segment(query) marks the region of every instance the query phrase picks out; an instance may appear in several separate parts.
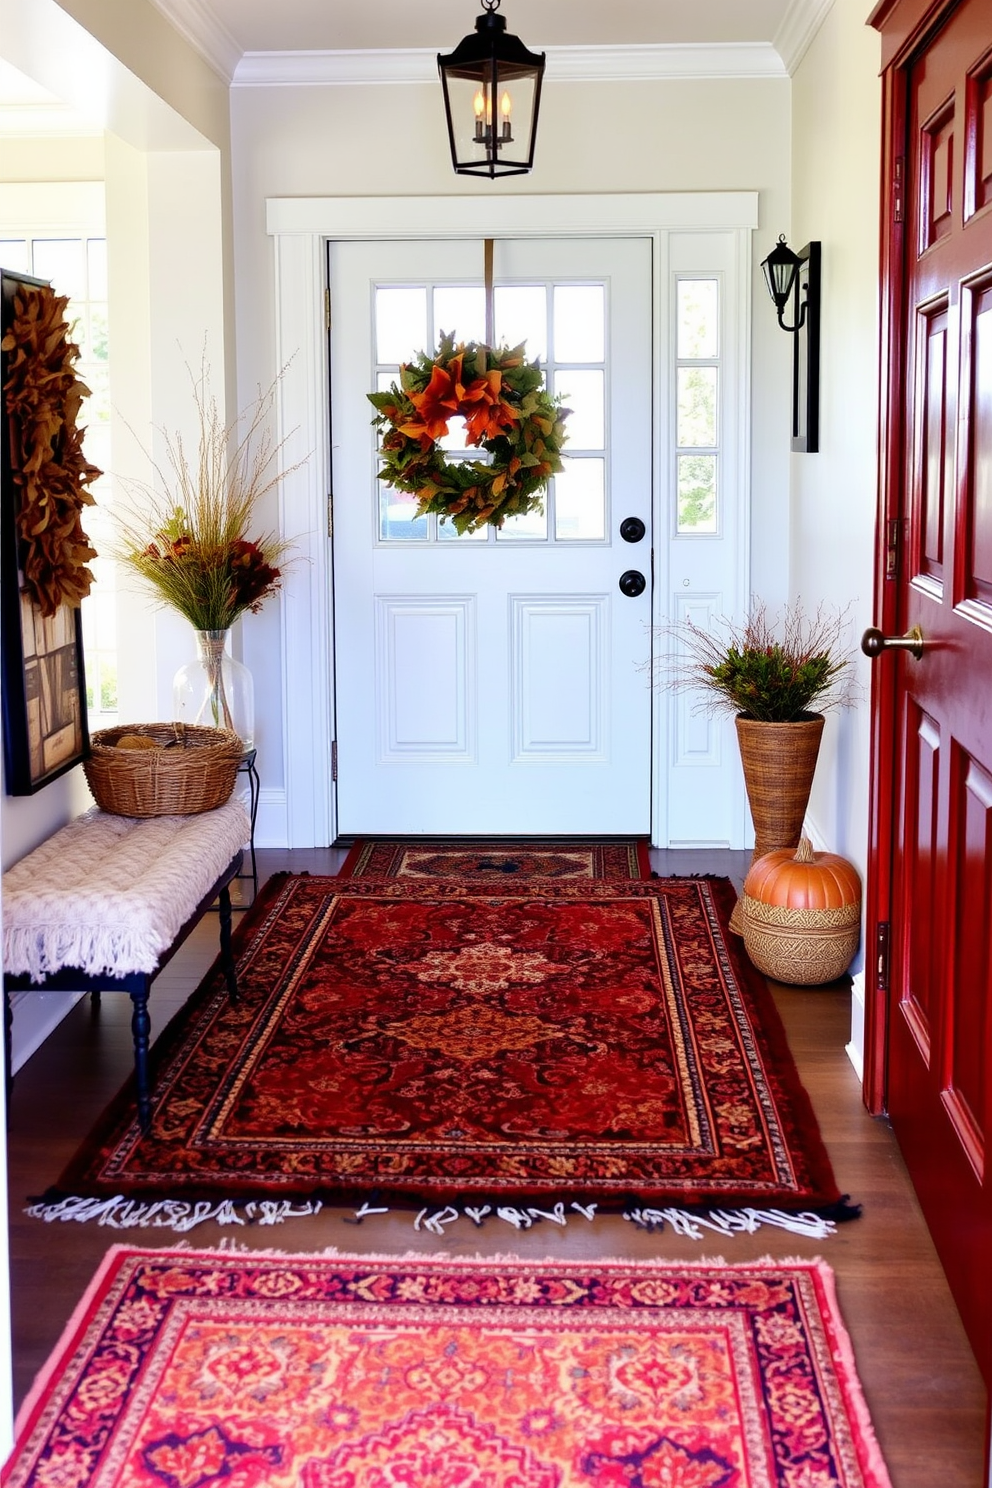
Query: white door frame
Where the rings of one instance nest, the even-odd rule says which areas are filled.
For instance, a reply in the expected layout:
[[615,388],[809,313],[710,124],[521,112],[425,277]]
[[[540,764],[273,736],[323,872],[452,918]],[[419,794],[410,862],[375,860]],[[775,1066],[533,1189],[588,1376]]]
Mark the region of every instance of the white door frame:
[[[668,426],[668,359],[659,355],[668,318],[666,235],[674,231],[732,230],[737,242],[737,362],[743,398],[738,436],[736,489],[724,495],[736,507],[743,540],[738,546],[736,608],[746,599],[749,568],[749,418],[748,377],[752,230],[758,226],[757,192],[704,192],[600,195],[302,198],[267,199],[267,232],[275,239],[276,365],[286,369],[277,390],[278,429],[287,474],[280,487],[280,525],[301,555],[283,579],[282,704],[286,799],[286,845],[292,848],[328,845],[337,836],[330,751],[334,734],[332,678],[333,616],[327,526],[330,474],[329,385],[325,315],[326,245],[329,240],[597,236],[641,236],[653,240],[654,429],[652,455],[655,547],[654,624],[665,623],[670,596],[664,460]],[[667,842],[665,812],[670,706],[665,694],[655,693],[654,722],[652,842]]]

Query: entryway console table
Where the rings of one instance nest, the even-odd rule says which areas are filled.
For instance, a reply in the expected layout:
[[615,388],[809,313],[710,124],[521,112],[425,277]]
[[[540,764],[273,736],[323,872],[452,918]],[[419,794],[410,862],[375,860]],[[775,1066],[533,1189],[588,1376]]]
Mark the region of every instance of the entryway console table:
[[3,931],[5,1070],[9,1090],[11,1074],[11,992],[25,990],[128,991],[133,1003],[132,1023],[138,1115],[144,1129],[150,1124],[151,1106],[148,1077],[150,1020],[147,1007],[151,984],[217,897],[220,901],[220,956],[231,998],[238,997],[232,946],[230,884],[240,871],[251,826],[243,801],[233,798],[222,807],[192,816],[163,816],[139,819],[113,815],[94,808],[67,824],[3,875]]

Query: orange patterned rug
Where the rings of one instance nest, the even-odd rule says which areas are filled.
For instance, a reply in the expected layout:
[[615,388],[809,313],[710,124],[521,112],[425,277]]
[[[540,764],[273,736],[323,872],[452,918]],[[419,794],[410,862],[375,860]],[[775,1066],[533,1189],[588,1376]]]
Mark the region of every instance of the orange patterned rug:
[[835,1301],[832,1273],[819,1260],[737,1265],[402,1258],[120,1249],[112,1249],[20,1414],[15,1452],[4,1473],[6,1488],[209,1488],[565,1488],[890,1488]]
[[844,1218],[834,1174],[765,983],[724,930],[735,895],[727,880],[660,879],[619,884],[534,881],[495,887],[480,882],[344,879],[297,875],[270,881],[237,933],[239,1000],[233,1004],[217,967],[152,1048],[153,1116],[147,1132],[137,1124],[132,1088],[125,1088],[59,1181],[62,1196],[167,1200],[294,1199],[482,1205],[578,1203],[777,1208]]
[[418,839],[360,840],[355,843],[340,870],[339,876],[380,878],[435,879],[439,878],[486,879],[495,882],[542,877],[557,880],[587,880],[621,881],[650,878],[651,874],[648,843],[642,840],[526,842],[516,839],[463,841]]

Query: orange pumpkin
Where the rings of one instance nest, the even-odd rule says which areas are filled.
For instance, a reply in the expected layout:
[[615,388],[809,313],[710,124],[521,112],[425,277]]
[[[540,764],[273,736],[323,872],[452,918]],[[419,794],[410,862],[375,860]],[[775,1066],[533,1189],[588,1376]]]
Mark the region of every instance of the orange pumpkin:
[[751,868],[745,881],[740,913],[745,947],[755,966],[778,981],[803,985],[815,985],[835,980],[847,970],[860,940],[861,882],[854,866],[839,855],[814,852],[809,839],[803,836],[798,849],[778,850],[764,855]]

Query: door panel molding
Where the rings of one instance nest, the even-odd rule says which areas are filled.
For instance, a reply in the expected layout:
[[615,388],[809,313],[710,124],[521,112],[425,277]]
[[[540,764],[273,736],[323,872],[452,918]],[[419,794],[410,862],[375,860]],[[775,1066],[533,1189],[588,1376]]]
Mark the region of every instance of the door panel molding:
[[[510,595],[511,764],[561,765],[609,759],[608,670],[609,596],[591,595],[573,598]],[[548,725],[552,716],[543,703],[556,692],[556,678],[568,677],[570,696],[565,717],[573,725],[567,737],[554,737]],[[561,707],[553,709],[554,717],[562,719]],[[580,690],[576,685],[577,676],[586,685]]]
[[477,694],[476,606],[474,596],[375,596],[376,665],[375,692],[377,751],[379,763],[415,760],[445,764],[476,764]]

